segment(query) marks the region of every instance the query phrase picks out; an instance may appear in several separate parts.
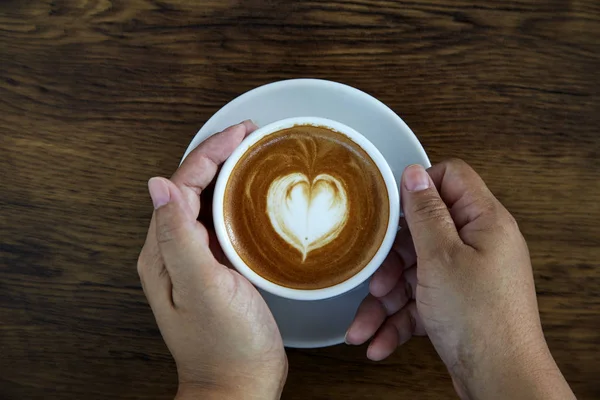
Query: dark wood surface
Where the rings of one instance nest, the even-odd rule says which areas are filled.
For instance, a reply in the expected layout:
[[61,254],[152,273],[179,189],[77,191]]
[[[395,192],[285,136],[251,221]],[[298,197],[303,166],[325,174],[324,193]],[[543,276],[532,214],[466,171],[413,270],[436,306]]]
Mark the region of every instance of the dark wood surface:
[[[553,355],[580,399],[600,399],[600,39],[600,3],[596,0],[465,1],[441,0],[394,1],[166,0],[65,0],[45,1],[1,0],[0,5],[0,399],[165,399],[173,396],[176,386],[176,371],[140,287],[135,266],[152,210],[145,183],[150,176],[171,174],[197,129],[226,102],[256,86],[286,78],[315,77],[344,82],[375,95],[398,113],[417,134],[434,163],[448,157],[461,157],[473,165],[518,220],[531,249],[543,326]],[[289,351],[290,371],[283,399],[428,399],[455,398],[449,377],[427,339],[412,340],[384,363],[367,362],[364,347]]]

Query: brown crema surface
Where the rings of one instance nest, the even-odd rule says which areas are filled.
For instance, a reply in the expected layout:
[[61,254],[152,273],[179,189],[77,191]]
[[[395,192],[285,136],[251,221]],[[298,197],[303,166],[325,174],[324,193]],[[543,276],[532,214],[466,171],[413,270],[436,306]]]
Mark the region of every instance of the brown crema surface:
[[[389,202],[385,182],[375,163],[362,148],[345,135],[327,128],[309,125],[300,125],[276,132],[262,139],[249,149],[235,166],[227,183],[224,199],[224,215],[227,232],[236,251],[248,266],[261,276],[279,285],[297,289],[317,289],[332,286],[348,279],[360,271],[373,258],[385,236],[389,217]],[[309,251],[304,259],[301,251],[283,238],[274,227],[267,209],[267,196],[272,183],[291,174],[308,178],[304,185],[308,191],[323,183],[318,176],[328,175],[343,186],[346,197],[346,218],[343,227],[335,237],[322,246]]]

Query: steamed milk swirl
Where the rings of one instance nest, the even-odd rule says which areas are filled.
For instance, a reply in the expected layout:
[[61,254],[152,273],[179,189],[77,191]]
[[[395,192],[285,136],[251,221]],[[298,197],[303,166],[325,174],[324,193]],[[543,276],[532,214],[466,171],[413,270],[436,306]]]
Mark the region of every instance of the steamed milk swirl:
[[346,136],[323,127],[301,125],[274,133],[262,139],[248,150],[235,167],[227,183],[224,200],[225,222],[228,234],[236,251],[248,266],[266,279],[283,286],[300,289],[315,289],[331,286],[344,281],[359,272],[371,259],[377,251],[385,235],[389,213],[389,203],[385,183],[378,169],[367,153]]

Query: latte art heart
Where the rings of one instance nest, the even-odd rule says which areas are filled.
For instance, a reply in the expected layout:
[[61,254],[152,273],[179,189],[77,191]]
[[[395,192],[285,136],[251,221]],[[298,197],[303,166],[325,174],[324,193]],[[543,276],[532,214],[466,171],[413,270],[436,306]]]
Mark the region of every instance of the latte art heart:
[[292,173],[291,174],[279,177],[272,182],[267,193],[267,205],[266,210],[274,230],[289,244],[298,250],[302,255],[303,263],[309,252],[324,246],[334,240],[342,230],[346,224],[349,212],[347,195],[343,185],[339,180],[329,174],[319,174],[311,182],[304,173]]

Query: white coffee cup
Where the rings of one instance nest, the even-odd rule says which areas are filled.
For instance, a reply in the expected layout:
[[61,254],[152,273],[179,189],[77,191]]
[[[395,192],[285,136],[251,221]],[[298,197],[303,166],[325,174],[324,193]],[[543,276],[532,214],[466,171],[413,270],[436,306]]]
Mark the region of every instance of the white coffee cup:
[[[397,232],[399,221],[400,207],[398,187],[391,169],[379,150],[369,141],[354,129],[335,121],[323,118],[311,117],[298,117],[281,120],[258,129],[243,140],[224,164],[217,179],[213,201],[213,217],[216,234],[225,255],[236,269],[253,284],[257,287],[280,297],[296,300],[319,300],[334,297],[352,290],[368,279],[379,267],[389,252],[391,248]],[[362,148],[372,159],[380,171],[386,185],[389,202],[389,216],[387,229],[380,247],[369,263],[355,275],[340,283],[326,288],[306,290],[302,289],[294,289],[276,284],[262,277],[248,266],[236,252],[226,230],[223,205],[225,192],[228,180],[236,164],[249,148],[266,136],[284,129],[290,128],[297,125],[307,125],[322,126],[341,133],[348,137]]]

